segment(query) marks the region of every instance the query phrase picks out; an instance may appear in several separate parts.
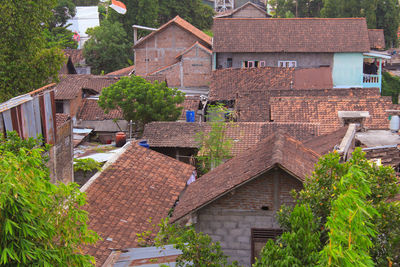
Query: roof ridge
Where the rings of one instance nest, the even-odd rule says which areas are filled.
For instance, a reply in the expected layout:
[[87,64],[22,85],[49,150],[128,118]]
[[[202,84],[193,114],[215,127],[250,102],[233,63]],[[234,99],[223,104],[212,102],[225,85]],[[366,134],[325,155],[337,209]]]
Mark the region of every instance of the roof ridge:
[[215,17],[214,20],[269,20],[267,21],[276,20],[364,20],[366,19],[362,17],[352,18],[221,18]]

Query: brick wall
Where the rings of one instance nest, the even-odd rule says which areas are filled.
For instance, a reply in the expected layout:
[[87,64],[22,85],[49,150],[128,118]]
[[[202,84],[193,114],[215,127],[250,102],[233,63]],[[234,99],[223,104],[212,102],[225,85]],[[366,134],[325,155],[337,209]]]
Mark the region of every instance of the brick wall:
[[[267,172],[256,179],[236,189],[233,193],[229,193],[198,211],[198,217],[195,227],[197,231],[201,231],[211,236],[212,240],[220,242],[223,250],[230,258],[230,260],[236,260],[244,266],[250,266],[251,260],[251,228],[258,228],[278,229],[279,225],[275,217],[276,212],[282,204],[291,204],[293,201],[288,192],[292,189],[298,190],[302,188],[302,183],[282,170],[278,169]],[[263,206],[270,210],[261,210]]]
[[159,74],[166,75],[166,79],[169,87],[176,87],[180,89],[202,87],[208,87],[210,82],[211,73],[212,55],[208,53],[203,49],[196,45],[191,50],[187,52],[181,57],[180,61],[174,64],[164,68],[153,74]]
[[[172,24],[155,35],[139,45],[135,49],[135,61],[136,75],[141,76],[145,76],[163,67],[176,63],[176,56],[193,45],[197,41],[204,43],[191,33],[174,24]],[[203,44],[207,46],[207,44]]]
[[83,94],[79,93],[76,98],[69,100],[70,106],[70,111],[69,116],[70,114],[71,118],[75,118],[77,113],[78,113],[80,106],[81,108],[82,100],[82,95]]
[[66,183],[72,182],[74,181],[73,172],[73,168],[72,131],[72,120],[69,120],[57,128],[57,132],[56,143],[52,149],[53,155],[51,158],[55,159],[53,165],[54,171],[52,172],[54,176],[51,176],[52,182],[59,181]]

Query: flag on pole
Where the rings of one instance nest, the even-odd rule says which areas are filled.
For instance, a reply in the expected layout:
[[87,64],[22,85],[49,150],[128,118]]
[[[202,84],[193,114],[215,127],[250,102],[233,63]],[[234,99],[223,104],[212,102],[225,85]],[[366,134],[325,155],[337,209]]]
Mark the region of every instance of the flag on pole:
[[109,6],[117,12],[121,14],[125,14],[127,11],[127,9],[124,3],[121,2],[116,0],[112,0],[112,4]]

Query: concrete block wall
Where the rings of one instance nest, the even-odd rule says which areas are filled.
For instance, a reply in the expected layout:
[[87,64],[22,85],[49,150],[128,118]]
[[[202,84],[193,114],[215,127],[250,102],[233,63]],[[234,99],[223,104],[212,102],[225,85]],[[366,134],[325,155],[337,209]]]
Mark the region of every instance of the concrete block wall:
[[[302,183],[282,170],[278,169],[269,171],[261,176],[229,193],[205,207],[201,209],[197,212],[197,222],[195,225],[196,230],[203,232],[211,236],[214,241],[219,241],[224,252],[229,256],[231,261],[237,260],[242,266],[251,266],[251,228],[280,229],[279,225],[276,219],[276,212],[282,204],[293,204],[293,200],[288,192],[293,189],[298,190],[302,188]],[[263,210],[262,207],[268,207],[268,210]]]
[[217,62],[216,66],[222,68],[227,68],[227,59],[232,57],[232,68],[241,68],[242,61],[255,60],[261,61],[265,61],[267,67],[278,67],[278,61],[297,61],[297,67],[310,68],[320,67],[322,65],[329,66],[333,66],[333,53],[217,53]]

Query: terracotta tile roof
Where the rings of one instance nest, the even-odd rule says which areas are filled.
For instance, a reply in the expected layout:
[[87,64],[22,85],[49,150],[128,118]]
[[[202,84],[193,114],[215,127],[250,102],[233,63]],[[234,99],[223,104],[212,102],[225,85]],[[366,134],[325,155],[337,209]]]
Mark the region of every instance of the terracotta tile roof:
[[102,89],[118,81],[119,79],[118,77],[102,76],[98,76],[87,74],[77,75],[79,74],[74,74],[70,75],[65,75],[61,78],[59,83],[55,87],[55,99],[60,100],[64,100],[73,99],[77,97],[78,95],[82,93],[82,89],[90,89],[100,93]]
[[68,59],[68,56],[71,60],[73,64],[76,64],[81,62],[85,60],[85,58],[83,54],[83,50],[81,49],[64,49],[64,54]]
[[344,127],[342,127],[337,130],[333,131],[332,133],[321,135],[317,137],[313,137],[303,142],[304,145],[309,148],[321,155],[324,155],[330,153],[328,152],[333,152],[336,146],[339,147],[340,144],[346,133],[347,132],[348,126]]
[[69,114],[61,113],[56,113],[56,126],[57,128],[61,126],[70,119],[70,118]]
[[211,101],[218,100],[234,100],[237,92],[246,91],[244,92],[260,91],[264,91],[271,88],[280,89],[289,89],[294,78],[294,68],[264,67],[266,68],[233,68],[221,69],[213,71],[212,74],[209,94],[209,98]]
[[270,96],[271,119],[276,122],[294,122],[320,123],[320,134],[329,133],[341,127],[341,123],[338,117],[338,111],[369,111],[370,117],[366,119],[365,126],[374,129],[386,129],[388,126],[388,116],[385,110],[394,109],[398,109],[398,105],[392,104],[391,97],[380,96],[379,88],[372,88],[370,89],[364,88],[352,89],[308,90],[310,91],[300,90],[282,90],[278,92],[270,91],[281,95]]
[[[140,146],[135,143],[130,145],[124,153],[110,166],[99,175],[86,191],[88,204],[84,207],[89,213],[89,228],[97,232],[103,239],[94,246],[86,247],[83,252],[95,256],[97,266],[101,266],[107,258],[113,248],[132,248],[137,246],[137,234],[153,229],[153,224],[158,224],[162,218],[166,217],[183,189],[194,170],[194,167]],[[148,218],[152,218],[152,222],[148,222]]]
[[252,19],[248,18],[215,18],[213,28],[214,35],[213,42],[213,52],[333,52],[368,52],[370,48],[369,43],[367,26],[365,18],[340,18],[336,19],[328,18],[304,18],[284,19],[256,18]]
[[381,50],[385,49],[386,45],[385,44],[384,30],[382,29],[368,29],[368,33],[370,42],[370,48],[372,49]]
[[265,17],[272,17],[265,10],[258,5],[255,4],[249,1],[245,4],[231,11],[221,13],[214,17],[217,18],[225,18],[230,17],[241,10],[248,7],[249,6],[251,6],[259,10],[265,14]]
[[183,107],[182,112],[182,113],[179,119],[182,120],[186,120],[186,111],[188,110],[195,111],[195,121],[198,121],[198,116],[197,111],[199,108],[200,103],[200,99],[199,96],[186,96],[184,102],[178,105],[179,107]]
[[192,212],[210,203],[223,195],[276,166],[280,167],[302,181],[312,172],[319,156],[317,153],[307,148],[300,142],[286,135],[279,133],[275,134],[263,140],[244,152],[204,175],[188,186],[180,200],[173,214],[172,221],[175,221]]
[[212,38],[185,20],[178,16],[177,16],[171,20],[163,25],[155,31],[154,31],[148,35],[139,40],[134,46],[135,47],[139,46],[154,35],[163,30],[169,26],[174,23],[175,24],[179,26],[185,30],[191,33],[208,45],[211,47],[212,45]]
[[308,68],[291,68],[269,67],[264,67],[260,68],[229,68],[216,70],[212,72],[212,77],[210,87],[209,97],[211,101],[218,100],[232,100],[238,97],[237,93],[242,94],[251,94],[257,92],[267,91],[271,89],[294,89],[298,90],[305,89],[318,89],[333,88],[332,75],[332,70],[330,67]]
[[333,88],[332,73],[332,68],[328,67],[320,67],[318,68],[303,68],[305,69],[297,68],[295,69],[293,89],[318,89]]
[[104,113],[103,109],[99,107],[98,102],[98,100],[94,99],[83,99],[82,103],[76,116],[77,120],[90,121],[100,121],[104,120],[123,119],[123,115],[122,111],[118,109],[112,110],[107,114]]
[[[245,151],[250,147],[264,138],[272,134],[278,130],[281,130],[296,137],[301,140],[303,140],[319,134],[318,124],[287,123],[253,122],[241,122],[229,124],[226,133],[227,137],[233,140],[232,149],[232,155],[237,155]],[[198,124],[200,123],[172,122],[153,122],[146,125],[143,135],[143,139],[147,139],[150,147],[170,147],[193,148],[198,148],[198,143],[196,139],[196,134],[203,131],[206,132],[210,131],[210,126],[206,123]]]
[[128,76],[135,70],[135,66],[133,65],[131,66],[127,66],[129,67],[123,68],[109,73],[106,75],[113,75],[124,76]]

